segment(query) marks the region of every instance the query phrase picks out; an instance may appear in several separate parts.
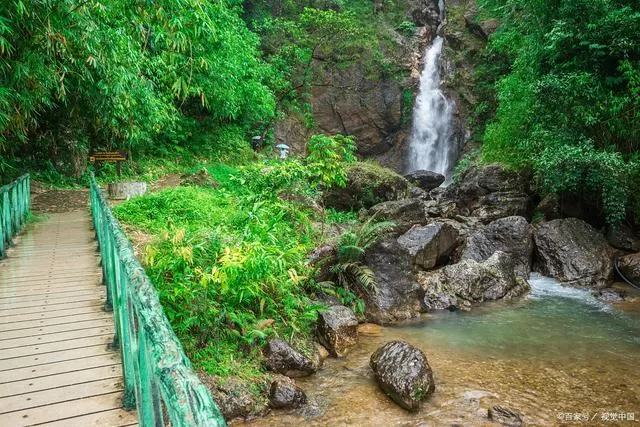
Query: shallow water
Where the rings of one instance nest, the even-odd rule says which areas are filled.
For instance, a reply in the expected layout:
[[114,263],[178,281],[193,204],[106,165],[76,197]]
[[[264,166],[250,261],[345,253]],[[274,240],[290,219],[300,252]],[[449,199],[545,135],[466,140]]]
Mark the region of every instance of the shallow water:
[[[275,412],[264,418],[253,420],[248,424],[270,426],[335,425],[491,425],[486,416],[488,407],[499,404],[518,409],[529,425],[573,424],[598,425],[625,425],[639,422],[640,418],[640,310],[621,310],[597,300],[586,291],[563,287],[553,280],[538,276],[531,276],[532,291],[527,297],[512,303],[501,302],[483,305],[469,312],[439,312],[428,316],[419,322],[383,328],[368,324],[361,328],[360,343],[344,360],[329,359],[317,375],[296,381],[307,393],[310,403],[300,410]],[[368,365],[369,357],[376,348],[393,339],[404,339],[424,350],[435,373],[436,391],[418,414],[411,414],[399,408],[377,388]],[[613,422],[602,419],[612,412],[633,415],[635,421]],[[593,421],[576,422],[573,417],[579,413]]]

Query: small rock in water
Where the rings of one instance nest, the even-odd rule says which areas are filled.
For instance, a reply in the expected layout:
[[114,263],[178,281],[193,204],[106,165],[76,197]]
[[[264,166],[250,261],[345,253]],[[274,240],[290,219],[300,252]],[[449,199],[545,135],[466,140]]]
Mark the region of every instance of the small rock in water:
[[370,364],[377,382],[381,389],[400,406],[410,411],[418,411],[421,405],[435,390],[435,385],[431,368],[424,352],[404,341],[397,340],[387,343],[371,355]]
[[357,343],[358,337],[357,329],[358,325],[358,321],[355,315],[349,308],[339,305],[333,305],[325,312],[320,313],[318,320],[316,331],[317,339],[329,352],[333,356],[338,357],[342,357],[348,352],[349,348]]
[[594,296],[600,300],[604,302],[611,303],[617,303],[624,302],[625,298],[623,293],[614,289],[607,288],[599,291],[594,292]]
[[275,409],[292,408],[297,408],[303,405],[307,402],[307,397],[303,390],[296,386],[294,381],[286,377],[282,377],[272,381],[270,389],[269,398],[270,406]]
[[502,406],[497,405],[493,407],[488,410],[488,418],[493,421],[510,427],[519,427],[523,425],[520,413],[518,411]]

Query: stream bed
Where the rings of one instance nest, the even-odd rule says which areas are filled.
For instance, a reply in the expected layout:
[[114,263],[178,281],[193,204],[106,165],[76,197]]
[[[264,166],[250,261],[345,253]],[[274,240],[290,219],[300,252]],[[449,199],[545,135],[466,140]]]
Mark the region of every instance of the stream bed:
[[[498,404],[518,409],[528,425],[572,424],[607,425],[628,425],[640,422],[640,312],[633,304],[625,310],[600,302],[587,291],[564,287],[552,279],[533,274],[530,281],[532,289],[529,295],[515,302],[495,302],[476,307],[470,312],[440,312],[427,315],[419,321],[391,327],[363,325],[360,332],[360,343],[344,359],[329,359],[316,375],[295,381],[308,395],[309,403],[299,410],[275,411],[266,417],[243,422],[258,426],[343,425],[366,426],[461,425],[490,425],[486,409]],[[434,371],[436,390],[419,413],[411,414],[398,407],[377,388],[368,364],[370,355],[381,345],[393,339],[403,339],[424,350]],[[614,412],[618,420],[624,415],[624,423],[610,421]]]

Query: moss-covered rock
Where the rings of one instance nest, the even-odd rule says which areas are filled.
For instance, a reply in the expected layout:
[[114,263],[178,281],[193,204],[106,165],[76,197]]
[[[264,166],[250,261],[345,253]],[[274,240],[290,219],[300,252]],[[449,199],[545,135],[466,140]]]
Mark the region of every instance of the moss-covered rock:
[[410,196],[411,184],[403,177],[390,169],[385,168],[373,162],[357,162],[350,165],[347,170],[348,182],[344,188],[334,187],[325,191],[324,196],[325,206],[341,210],[358,210],[363,208],[367,209],[381,202],[404,199]]

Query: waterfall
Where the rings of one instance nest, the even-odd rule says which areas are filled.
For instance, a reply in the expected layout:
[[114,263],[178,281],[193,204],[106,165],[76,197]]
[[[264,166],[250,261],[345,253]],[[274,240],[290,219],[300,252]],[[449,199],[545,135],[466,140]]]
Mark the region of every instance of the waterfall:
[[[455,108],[455,103],[447,99],[445,95],[440,89],[440,67],[443,44],[443,39],[439,34],[425,53],[424,69],[420,78],[420,86],[414,109],[412,130],[409,140],[409,149],[406,166],[408,172],[419,170],[427,170],[439,173],[449,178],[457,153],[456,145],[453,137],[452,119]],[[441,26],[444,21],[444,3],[440,0],[440,6]]]

